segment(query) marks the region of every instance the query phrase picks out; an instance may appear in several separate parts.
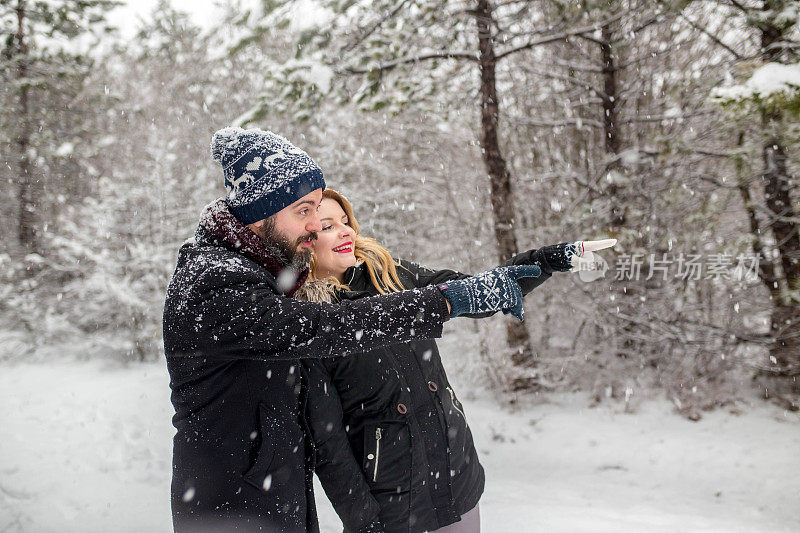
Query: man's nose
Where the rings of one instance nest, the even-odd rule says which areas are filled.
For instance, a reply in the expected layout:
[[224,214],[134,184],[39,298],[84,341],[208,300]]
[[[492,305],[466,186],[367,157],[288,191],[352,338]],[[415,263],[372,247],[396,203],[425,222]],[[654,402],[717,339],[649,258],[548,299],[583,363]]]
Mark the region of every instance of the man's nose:
[[320,221],[316,212],[313,212],[306,225],[305,230],[311,232],[318,232],[322,230],[322,225]]

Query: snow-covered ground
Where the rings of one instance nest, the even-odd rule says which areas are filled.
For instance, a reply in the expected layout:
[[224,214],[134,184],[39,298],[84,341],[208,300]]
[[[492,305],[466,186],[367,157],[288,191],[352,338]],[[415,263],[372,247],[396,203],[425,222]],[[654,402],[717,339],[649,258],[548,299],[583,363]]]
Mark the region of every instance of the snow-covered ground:
[[[737,414],[721,411],[708,414],[697,424],[676,416],[666,402],[646,402],[632,415],[612,405],[588,409],[582,395],[555,396],[548,403],[506,411],[479,394],[477,399],[464,401],[487,477],[487,488],[480,505],[484,532],[754,532],[775,533],[800,531],[800,416],[758,403]],[[169,487],[172,427],[167,374],[163,363],[123,367],[98,361],[0,366],[0,532],[170,532]],[[324,532],[341,532],[341,525],[319,489],[320,520]]]

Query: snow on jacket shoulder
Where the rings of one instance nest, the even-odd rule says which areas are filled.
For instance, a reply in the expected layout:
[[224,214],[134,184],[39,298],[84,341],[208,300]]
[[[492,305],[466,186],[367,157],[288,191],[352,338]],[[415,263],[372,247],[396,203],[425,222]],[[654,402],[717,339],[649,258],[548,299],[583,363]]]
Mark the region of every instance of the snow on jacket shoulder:
[[239,359],[243,358],[282,359],[337,356],[365,351],[378,346],[418,338],[440,338],[443,323],[448,316],[445,299],[435,287],[348,302],[338,305],[303,302],[281,296],[275,279],[270,273],[247,258],[223,247],[187,244],[182,247],[176,271],[168,289],[164,315],[165,348],[174,355],[190,355],[201,352],[203,356],[219,359]]

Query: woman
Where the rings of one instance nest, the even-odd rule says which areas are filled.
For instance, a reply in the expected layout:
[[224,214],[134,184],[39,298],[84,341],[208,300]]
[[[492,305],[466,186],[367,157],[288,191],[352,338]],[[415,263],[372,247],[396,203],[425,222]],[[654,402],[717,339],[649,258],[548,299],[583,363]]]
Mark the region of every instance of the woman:
[[[407,343],[356,356],[308,362],[307,416],[316,449],[316,471],[323,487],[348,532],[420,532],[427,531],[479,533],[478,503],[484,487],[484,472],[477,455],[464,410],[448,380],[434,340]],[[314,254],[309,279],[295,297],[307,300],[332,302],[435,284],[468,276],[451,270],[434,271],[404,260],[397,262],[375,240],[361,236],[351,204],[337,191],[326,189],[318,213],[323,226],[313,246]],[[508,264],[539,264],[543,275],[520,281],[525,294],[550,277],[554,270],[569,270],[564,244],[516,255]]]

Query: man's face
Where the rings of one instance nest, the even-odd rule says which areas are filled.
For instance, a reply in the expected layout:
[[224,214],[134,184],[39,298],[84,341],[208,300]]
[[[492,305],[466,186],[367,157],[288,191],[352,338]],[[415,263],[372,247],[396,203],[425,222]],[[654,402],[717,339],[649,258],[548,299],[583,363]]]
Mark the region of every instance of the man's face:
[[293,266],[299,271],[304,269],[308,266],[311,256],[311,246],[322,226],[316,213],[322,198],[322,189],[316,189],[280,211],[265,221],[250,225],[251,229],[268,244],[272,244],[278,247],[287,262]]

